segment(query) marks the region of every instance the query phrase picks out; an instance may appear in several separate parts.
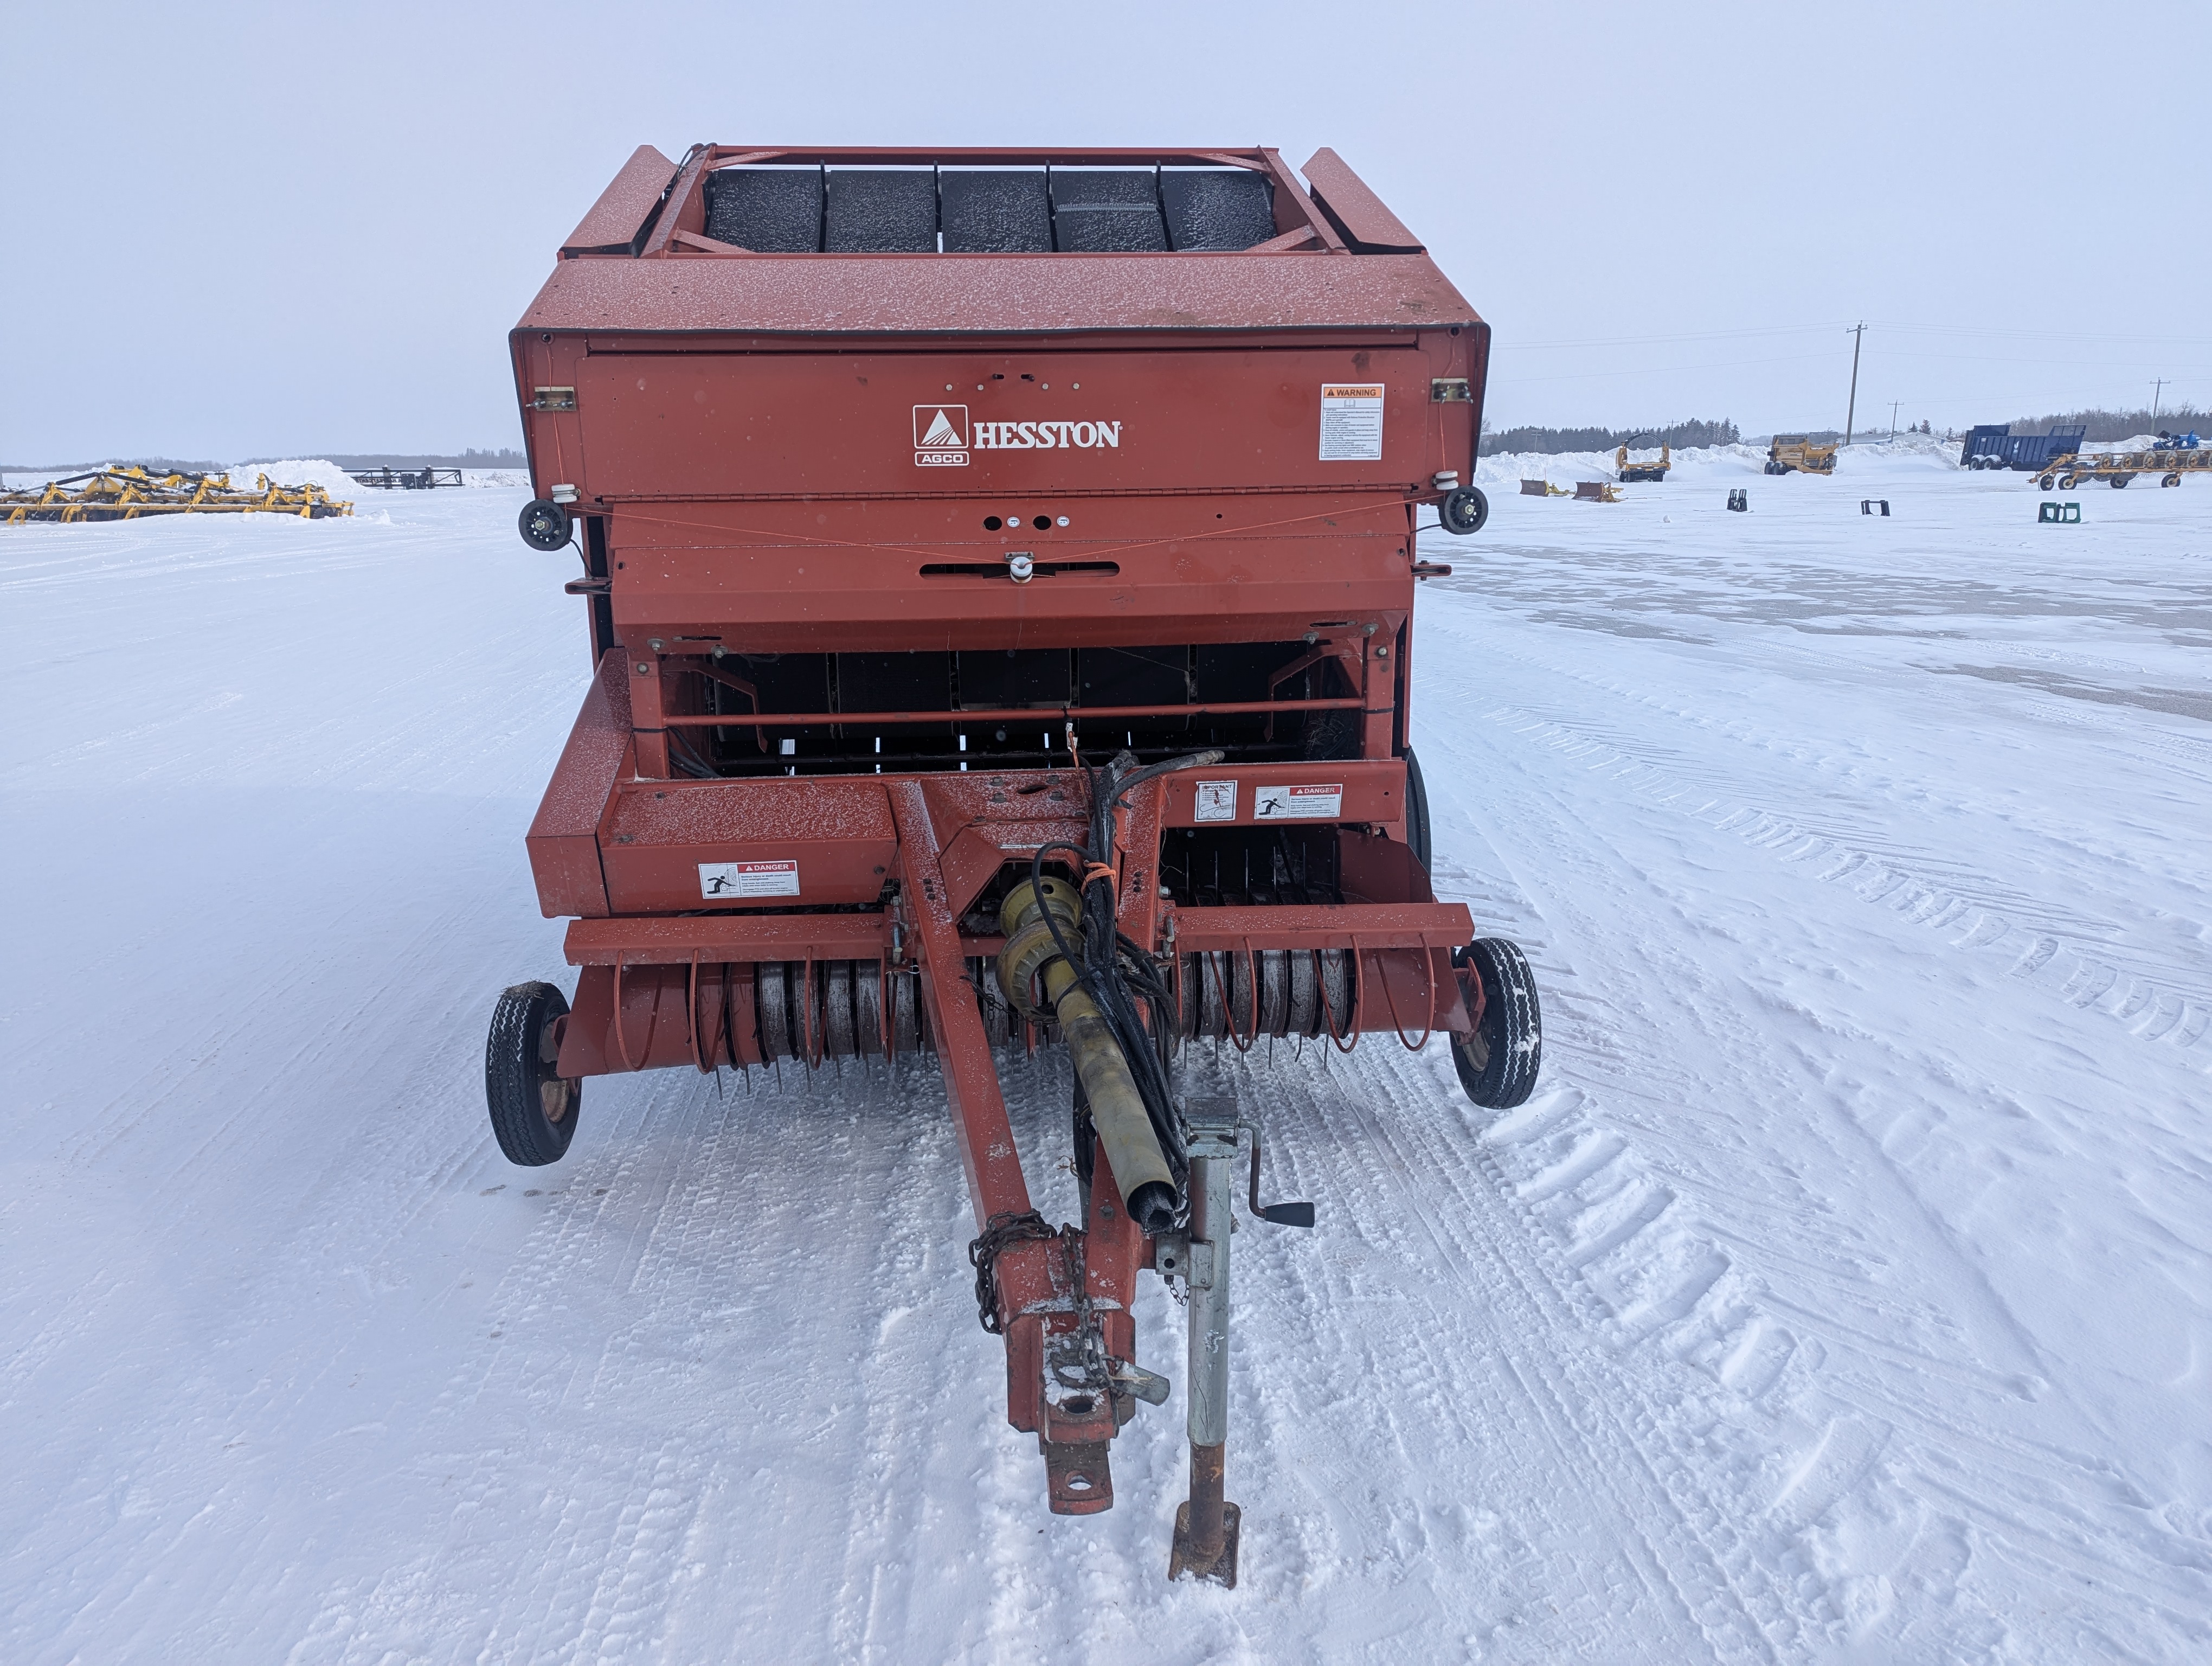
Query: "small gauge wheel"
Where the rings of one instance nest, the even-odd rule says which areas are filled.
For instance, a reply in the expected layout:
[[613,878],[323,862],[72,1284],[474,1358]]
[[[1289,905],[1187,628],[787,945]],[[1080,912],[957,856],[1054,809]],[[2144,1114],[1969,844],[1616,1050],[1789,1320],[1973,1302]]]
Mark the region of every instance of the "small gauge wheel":
[[571,520],[566,508],[548,499],[535,499],[525,506],[519,517],[518,526],[524,541],[533,548],[546,551],[557,550],[570,543]]
[[1486,495],[1477,487],[1469,485],[1458,488],[1447,495],[1439,506],[1439,518],[1443,528],[1455,535],[1468,536],[1479,532],[1486,521],[1489,508]]

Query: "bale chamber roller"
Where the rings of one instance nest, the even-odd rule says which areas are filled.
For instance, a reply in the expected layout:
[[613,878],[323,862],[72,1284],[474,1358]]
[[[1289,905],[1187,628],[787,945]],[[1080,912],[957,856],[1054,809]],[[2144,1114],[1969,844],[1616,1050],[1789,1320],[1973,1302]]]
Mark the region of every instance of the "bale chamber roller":
[[[1431,891],[1428,811],[1408,737],[1410,627],[1425,518],[1471,535],[1487,514],[1473,478],[1490,331],[1401,223],[1329,149],[1294,174],[1273,150],[860,150],[700,145],[678,163],[641,148],[582,221],[510,341],[537,497],[521,515],[527,542],[576,555],[595,677],[527,840],[544,913],[567,918],[574,994],[533,982],[501,997],[486,1055],[492,1125],[514,1162],[550,1163],[568,1150],[590,1075],[936,1055],[971,1189],[981,1322],[1005,1341],[1008,1422],[1041,1444],[1051,1510],[1084,1515],[1111,1505],[1110,1442],[1170,1382],[1137,1361],[1133,1311],[1140,1271],[1182,1281],[1189,1299],[1191,1493],[1178,1518],[1170,1572],[1235,1583],[1237,1509],[1224,1498],[1231,1164],[1247,1152],[1255,1219],[1310,1226],[1310,1205],[1261,1205],[1259,1130],[1232,1104],[1183,1093],[1186,1049],[1297,1037],[1348,1051],[1369,1036],[1417,1047],[1440,1031],[1476,1104],[1518,1104],[1533,1088],[1540,1054],[1536,997],[1523,957]],[[1034,1210],[997,1077],[1002,1055],[1067,1049],[1082,1219],[1054,1228]]]

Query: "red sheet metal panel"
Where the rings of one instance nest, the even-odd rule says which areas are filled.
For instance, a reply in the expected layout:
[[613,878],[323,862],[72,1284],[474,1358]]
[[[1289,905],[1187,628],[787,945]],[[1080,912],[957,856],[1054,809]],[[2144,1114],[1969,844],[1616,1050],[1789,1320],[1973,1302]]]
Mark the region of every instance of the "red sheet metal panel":
[[641,145],[562,246],[562,255],[633,253],[640,234],[676,173],[676,165],[651,145]]
[[623,656],[611,653],[605,659],[580,709],[526,840],[544,915],[550,919],[571,915],[600,918],[610,912],[597,836],[599,825],[620,775],[630,739],[631,712]]
[[[1166,777],[1163,824],[1166,827],[1341,824],[1346,823],[1396,823],[1404,816],[1405,765],[1400,759],[1227,765],[1185,771]],[[1233,783],[1233,790],[1221,791],[1223,783]]]
[[1177,951],[1185,953],[1267,952],[1283,949],[1368,950],[1419,948],[1452,950],[1465,946],[1473,937],[1473,919],[1465,904],[1427,903],[1390,904],[1220,906],[1173,909]]
[[[989,493],[1220,490],[1292,488],[1419,488],[1433,467],[1443,421],[1466,422],[1467,406],[1433,404],[1428,357],[1410,340],[1392,348],[1190,352],[847,355],[831,376],[814,356],[789,354],[592,354],[578,369],[574,386],[591,437],[585,473],[590,493],[599,497]],[[1378,433],[1374,447],[1333,447],[1324,429],[1324,386],[1376,388]]]
[[1322,148],[1303,167],[1315,198],[1354,250],[1363,253],[1419,254],[1424,246],[1331,148]]
[[1053,336],[1097,331],[1396,330],[1479,323],[1477,313],[1425,256],[1352,258],[1328,252],[1271,255],[1183,252],[1163,254],[908,255],[680,255],[653,260],[591,258],[561,261],[520,320],[519,332],[737,331],[760,337],[797,334],[973,336],[1015,332]]
[[578,920],[570,925],[565,939],[565,958],[573,965],[689,964],[695,958],[705,964],[876,958],[890,952],[890,918],[881,912],[829,915],[735,915],[614,920]]
[[[1164,524],[1156,502],[1132,496],[1081,501],[1046,489],[962,500],[618,505],[613,517],[615,621],[628,641],[702,635],[773,652],[828,648],[1018,648],[1043,641],[1066,646],[1109,646],[1134,641],[1295,639],[1332,620],[1372,623],[1387,643],[1410,605],[1411,557],[1405,502],[1400,495],[1195,497],[1179,502],[1176,520]],[[1006,581],[1003,562],[1018,550],[1042,562],[1079,564],[1018,586]],[[1022,511],[1023,526],[986,531],[983,518]],[[1054,524],[1042,532],[1030,524],[1040,514]]]
[[609,899],[617,912],[836,906],[877,901],[896,860],[896,838],[883,781],[876,777],[800,780],[788,777],[751,781],[629,781],[616,787],[598,830]]

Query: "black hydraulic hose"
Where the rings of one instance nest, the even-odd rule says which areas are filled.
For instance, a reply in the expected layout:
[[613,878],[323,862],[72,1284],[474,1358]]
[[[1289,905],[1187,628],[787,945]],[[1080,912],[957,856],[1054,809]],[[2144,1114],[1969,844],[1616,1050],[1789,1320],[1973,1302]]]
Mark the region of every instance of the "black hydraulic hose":
[[[1056,951],[1066,959],[1121,1049],[1161,1147],[1179,1183],[1188,1176],[1188,1164],[1164,1055],[1167,1031],[1153,1035],[1137,1012],[1118,962],[1121,945],[1128,941],[1118,932],[1111,887],[1102,876],[1081,885],[1084,944],[1079,954],[1045,903],[1042,868],[1047,853],[1064,849],[1085,866],[1111,859],[1110,792],[1115,783],[1111,769],[1086,771],[1091,788],[1091,842],[1086,849],[1062,841],[1042,845],[1033,855],[1030,879],[1039,912],[1045,915]],[[1158,1000],[1154,1009],[1164,1018],[1170,1010],[1170,1002]],[[1159,988],[1156,973],[1150,982]]]

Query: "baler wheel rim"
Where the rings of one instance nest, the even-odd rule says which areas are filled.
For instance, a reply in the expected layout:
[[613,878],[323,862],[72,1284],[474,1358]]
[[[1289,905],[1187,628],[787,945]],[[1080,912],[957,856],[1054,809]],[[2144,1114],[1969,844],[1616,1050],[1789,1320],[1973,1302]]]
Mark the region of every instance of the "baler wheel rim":
[[557,1075],[558,1024],[569,1012],[567,998],[553,985],[532,982],[513,986],[501,994],[487,1037],[485,1074],[487,1105],[495,1137],[504,1156],[518,1166],[540,1167],[558,1160],[569,1147],[580,1110],[580,1082]]

